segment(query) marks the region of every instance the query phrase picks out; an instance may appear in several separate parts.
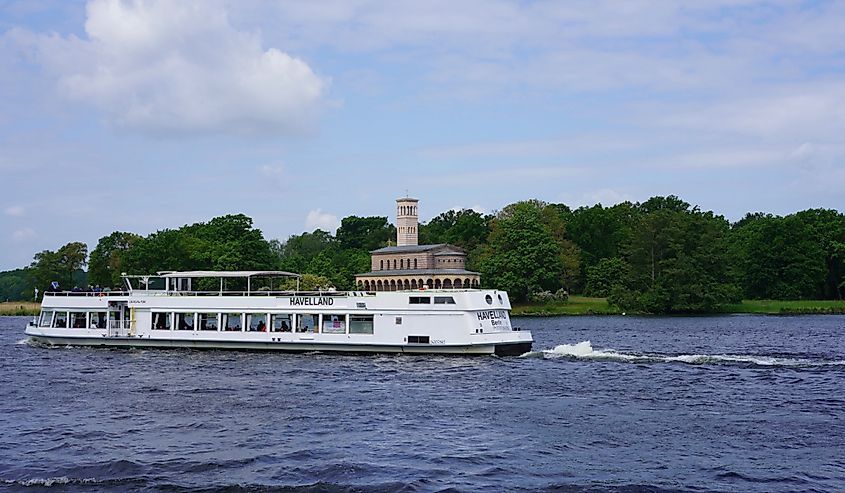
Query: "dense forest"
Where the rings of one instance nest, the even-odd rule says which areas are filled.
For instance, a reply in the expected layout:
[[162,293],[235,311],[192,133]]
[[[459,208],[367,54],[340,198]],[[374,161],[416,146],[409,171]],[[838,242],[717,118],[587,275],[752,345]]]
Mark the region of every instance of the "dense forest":
[[[554,293],[575,293],[606,298],[619,308],[646,313],[704,313],[743,299],[842,299],[845,288],[845,215],[834,210],[810,209],[783,217],[751,212],[733,225],[723,217],[694,207],[675,196],[654,197],[644,202],[573,208],[532,200],[511,204],[489,216],[470,210],[444,212],[419,227],[420,244],[447,243],[463,248],[468,253],[468,269],[481,272],[483,285],[507,290],[516,302],[543,299]],[[161,270],[249,270],[278,269],[308,274],[308,285],[353,288],[354,274],[369,271],[369,251],[395,241],[395,228],[386,217],[345,217],[335,235],[317,229],[282,240],[267,240],[245,215],[230,215],[175,229],[165,229],[146,236],[117,231],[100,239],[90,255],[86,244],[72,241],[57,250],[37,252],[30,267],[0,273],[0,299],[32,299],[34,286],[44,290],[55,280],[64,288],[87,285],[118,286],[121,272],[152,273]]]

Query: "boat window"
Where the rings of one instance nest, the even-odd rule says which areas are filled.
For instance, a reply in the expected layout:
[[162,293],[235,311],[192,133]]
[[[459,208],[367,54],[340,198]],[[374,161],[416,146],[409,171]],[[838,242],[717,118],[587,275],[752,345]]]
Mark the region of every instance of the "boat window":
[[262,313],[263,314],[247,314],[249,331],[266,332],[267,330],[267,325],[266,314]]
[[434,300],[434,304],[456,304],[454,298],[450,296],[444,296],[440,297],[435,295]]
[[152,315],[151,324],[153,330],[171,330],[171,313],[155,312]]
[[176,326],[178,330],[194,330],[194,313],[176,313]]
[[346,319],[345,315],[340,315],[332,314],[332,315],[323,315],[323,323],[321,332],[331,334],[345,334],[346,330]]
[[223,315],[224,319],[224,331],[242,331],[242,314],[238,313],[227,313]]
[[318,327],[319,315],[317,314],[300,314],[297,318],[297,332],[315,332],[315,327]]
[[488,304],[492,304],[492,298],[489,294],[485,296],[485,300],[487,303]]
[[409,304],[429,304],[432,302],[431,301],[430,297],[424,297],[413,296],[409,297]]
[[59,311],[61,312],[56,312],[53,321],[53,328],[67,328],[68,324],[67,323],[67,312]]
[[106,329],[107,312],[90,312],[89,328],[94,329]]
[[52,320],[53,314],[53,310],[44,310],[42,312],[39,324],[40,327],[50,327]]
[[272,314],[272,327],[274,332],[291,332],[293,327],[292,318],[291,314]]
[[350,315],[349,326],[349,334],[373,334],[373,322],[374,318],[373,315]]
[[219,321],[217,313],[199,313],[199,329],[202,330],[213,331],[217,331],[219,327]]
[[417,336],[409,335],[408,338],[408,343],[425,344],[429,344],[430,340],[430,336]]
[[71,328],[86,328],[86,312],[71,312],[70,314]]

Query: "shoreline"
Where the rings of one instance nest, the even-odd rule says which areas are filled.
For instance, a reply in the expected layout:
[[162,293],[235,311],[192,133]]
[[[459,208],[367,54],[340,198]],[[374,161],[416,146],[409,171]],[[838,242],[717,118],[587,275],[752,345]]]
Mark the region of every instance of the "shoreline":
[[[727,305],[718,311],[672,315],[709,316],[739,314],[774,315],[845,315],[845,300],[745,300],[740,303]],[[620,316],[627,315],[638,316],[655,314],[632,312],[625,312],[608,304],[606,298],[571,296],[567,302],[514,304],[510,316],[525,317],[564,316]],[[40,303],[20,301],[0,302],[0,316],[37,316],[40,312]]]
[[736,304],[726,305],[719,310],[708,312],[668,314],[654,314],[638,312],[625,312],[608,304],[606,298],[600,298],[577,296],[570,296],[569,301],[562,302],[514,304],[510,315],[524,317],[563,316],[608,316],[612,315],[621,316],[625,315],[638,316],[710,316],[743,314],[788,316],[789,315],[845,315],[845,300],[745,300]]

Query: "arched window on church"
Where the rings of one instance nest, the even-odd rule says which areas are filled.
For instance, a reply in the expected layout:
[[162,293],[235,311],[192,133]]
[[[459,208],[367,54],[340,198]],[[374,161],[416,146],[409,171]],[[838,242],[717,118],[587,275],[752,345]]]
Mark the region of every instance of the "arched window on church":
[[414,263],[414,269],[417,269],[418,267],[417,258],[414,258],[413,265]]
[[397,264],[396,259],[393,259],[393,269],[396,269],[397,268]]
[[384,268],[384,260],[380,260],[380,270],[383,270]]

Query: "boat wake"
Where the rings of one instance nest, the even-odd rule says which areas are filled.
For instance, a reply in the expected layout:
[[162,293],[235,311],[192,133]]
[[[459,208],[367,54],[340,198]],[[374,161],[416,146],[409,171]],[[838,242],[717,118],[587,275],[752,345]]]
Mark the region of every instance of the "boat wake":
[[812,367],[845,366],[845,360],[831,360],[803,358],[792,358],[762,355],[722,354],[680,354],[676,355],[653,353],[636,354],[619,352],[612,349],[594,349],[589,341],[583,341],[576,344],[561,344],[549,350],[534,351],[521,355],[527,358],[533,357],[547,359],[565,358],[575,360],[588,360],[609,361],[640,364],[655,363],[680,363],[694,365],[720,364],[729,365],[748,365],[768,367]]

